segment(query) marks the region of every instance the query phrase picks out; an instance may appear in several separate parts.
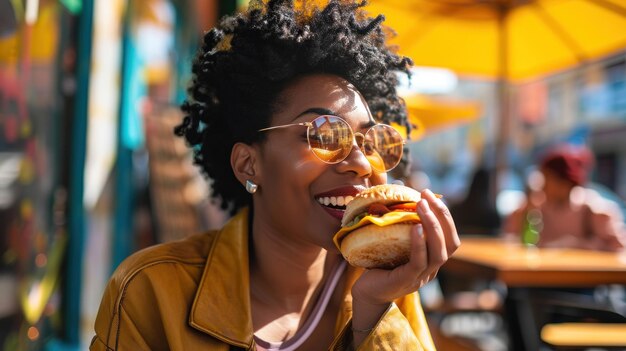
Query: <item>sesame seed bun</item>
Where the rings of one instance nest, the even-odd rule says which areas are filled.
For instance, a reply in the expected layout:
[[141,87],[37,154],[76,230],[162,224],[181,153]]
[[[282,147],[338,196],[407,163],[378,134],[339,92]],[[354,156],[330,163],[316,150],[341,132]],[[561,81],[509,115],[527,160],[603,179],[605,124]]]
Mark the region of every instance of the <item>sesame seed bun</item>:
[[371,187],[364,190],[355,196],[353,200],[347,205],[342,220],[341,225],[344,226],[350,222],[353,218],[366,210],[371,204],[378,203],[385,205],[395,204],[401,202],[419,202],[421,199],[421,193],[409,187],[396,184],[384,184]]

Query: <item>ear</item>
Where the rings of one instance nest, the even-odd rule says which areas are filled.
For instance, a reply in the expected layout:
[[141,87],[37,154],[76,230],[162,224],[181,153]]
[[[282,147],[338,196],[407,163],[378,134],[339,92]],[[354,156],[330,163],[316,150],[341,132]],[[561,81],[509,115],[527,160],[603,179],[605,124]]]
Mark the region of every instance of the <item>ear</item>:
[[258,161],[258,151],[254,146],[243,143],[236,143],[232,149],[230,160],[233,171],[235,176],[242,185],[245,186],[246,181],[250,180],[259,185],[260,179],[260,169]]

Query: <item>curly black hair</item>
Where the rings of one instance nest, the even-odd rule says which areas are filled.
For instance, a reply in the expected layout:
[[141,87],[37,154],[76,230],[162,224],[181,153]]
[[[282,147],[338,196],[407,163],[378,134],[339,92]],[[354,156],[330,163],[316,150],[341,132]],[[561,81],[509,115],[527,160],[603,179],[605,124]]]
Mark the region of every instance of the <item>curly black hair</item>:
[[290,0],[270,0],[266,4],[259,0],[253,0],[245,13],[224,17],[217,27],[207,32],[193,65],[193,78],[188,99],[183,104],[184,120],[175,130],[176,135],[184,137],[194,152],[194,161],[206,176],[213,180],[213,197],[221,202],[222,208],[234,213],[240,208],[251,204],[251,197],[236,179],[230,165],[230,151],[236,142],[253,143],[262,141],[265,134],[256,131],[268,126],[276,104],[276,98],[285,86],[296,78],[307,74],[324,73],[340,76],[353,84],[365,98],[375,119],[384,123],[395,122],[410,129],[403,100],[396,95],[397,72],[409,73],[412,60],[398,55],[384,42],[391,32],[381,25],[385,17],[368,18],[364,9],[365,1],[330,0],[324,8],[297,6]]

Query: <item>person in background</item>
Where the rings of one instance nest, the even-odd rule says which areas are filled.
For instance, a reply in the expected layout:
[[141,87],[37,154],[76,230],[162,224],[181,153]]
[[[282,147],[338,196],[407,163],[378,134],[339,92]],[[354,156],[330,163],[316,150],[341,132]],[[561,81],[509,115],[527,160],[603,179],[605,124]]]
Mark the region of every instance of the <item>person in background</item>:
[[402,136],[389,125],[393,122],[408,127],[406,108],[396,93],[397,72],[407,72],[412,62],[387,48],[382,16],[368,18],[361,1],[332,0],[321,9],[314,1],[301,2],[272,0],[265,2],[252,0],[246,12],[221,19],[220,25],[205,34],[204,42],[193,65],[194,76],[189,97],[183,107],[186,117],[175,130],[194,152],[194,161],[213,182],[213,196],[235,215],[222,229],[149,248],[133,255],[119,266],[105,291],[95,325],[91,350],[413,350],[435,349],[416,290],[433,279],[441,266],[461,243],[446,205],[429,190],[422,191],[417,211],[422,221],[411,229],[412,253],[409,262],[390,270],[349,268],[331,238],[339,230],[345,204],[362,189],[387,182],[387,174],[401,159]]
[[511,214],[505,221],[502,232],[506,236],[518,238],[530,230],[537,232],[536,245],[540,247],[562,247],[609,251],[619,251],[624,249],[626,242],[626,232],[621,212],[617,204],[604,198],[594,190],[585,188],[589,173],[593,167],[594,157],[590,150],[584,147],[569,145],[558,145],[548,150],[540,160],[538,167],[543,179],[543,185],[536,190],[531,191],[525,204]]
[[494,236],[498,234],[501,226],[501,218],[493,202],[490,198],[490,175],[487,169],[483,168],[479,168],[475,172],[472,178],[467,195],[461,202],[450,206],[450,210],[458,231],[462,235],[485,235]]

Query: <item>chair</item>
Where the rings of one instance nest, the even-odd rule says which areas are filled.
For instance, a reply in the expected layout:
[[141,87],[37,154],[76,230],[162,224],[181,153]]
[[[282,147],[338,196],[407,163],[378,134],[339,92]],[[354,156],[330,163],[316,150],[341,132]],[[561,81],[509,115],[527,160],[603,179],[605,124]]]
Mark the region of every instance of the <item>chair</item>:
[[607,349],[624,349],[626,346],[626,323],[551,323],[543,326],[541,330],[541,340],[547,344],[559,350],[582,349],[593,347],[601,347]]
[[597,347],[604,349],[626,349],[626,317],[614,309],[610,304],[599,302],[589,295],[568,292],[554,291],[545,291],[534,294],[535,304],[544,310],[549,317],[541,322],[540,339],[546,344],[558,350],[583,350],[588,348]]

